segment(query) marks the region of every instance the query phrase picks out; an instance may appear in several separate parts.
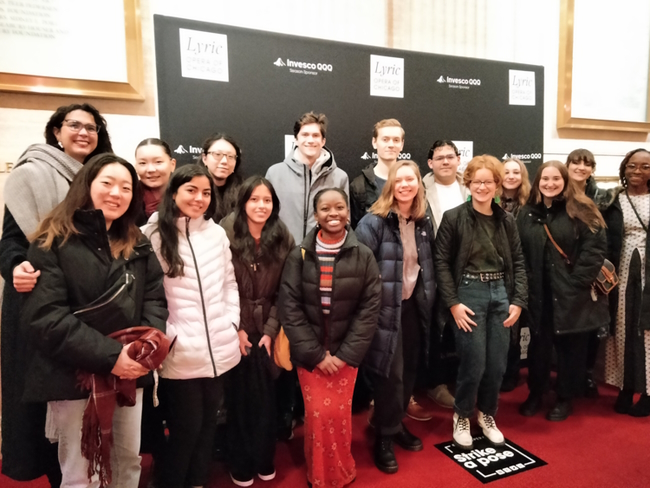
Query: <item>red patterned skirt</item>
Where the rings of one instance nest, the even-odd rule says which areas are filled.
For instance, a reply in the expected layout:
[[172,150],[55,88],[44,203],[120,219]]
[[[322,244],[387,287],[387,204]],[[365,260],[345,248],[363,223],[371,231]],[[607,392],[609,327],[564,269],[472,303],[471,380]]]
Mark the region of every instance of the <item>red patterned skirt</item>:
[[352,482],[356,476],[356,467],[351,452],[351,440],[352,436],[351,415],[352,398],[358,369],[346,365],[333,375],[326,375],[316,368],[311,373],[302,367],[297,369],[305,406],[304,446],[308,472],[308,481],[315,487],[342,487]]

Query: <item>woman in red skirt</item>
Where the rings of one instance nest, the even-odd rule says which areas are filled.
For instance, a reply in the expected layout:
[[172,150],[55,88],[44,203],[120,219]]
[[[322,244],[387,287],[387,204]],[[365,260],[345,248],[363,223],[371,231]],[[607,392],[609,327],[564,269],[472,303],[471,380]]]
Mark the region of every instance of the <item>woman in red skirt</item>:
[[355,463],[351,453],[351,405],[357,369],[371,342],[378,319],[381,285],[378,267],[371,251],[358,241],[348,224],[349,210],[347,194],[338,188],[319,191],[314,200],[314,209],[317,225],[289,255],[284,266],[279,298],[281,322],[289,339],[292,362],[296,365],[305,405],[305,453],[308,469],[308,484],[316,486],[345,486],[356,478]]

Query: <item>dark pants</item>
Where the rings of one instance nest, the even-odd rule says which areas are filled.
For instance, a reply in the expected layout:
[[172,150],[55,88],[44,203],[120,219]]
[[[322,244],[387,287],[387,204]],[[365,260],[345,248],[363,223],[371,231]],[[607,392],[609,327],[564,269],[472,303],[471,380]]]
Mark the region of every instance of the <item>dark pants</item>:
[[586,365],[588,371],[593,371],[596,364],[598,354],[598,350],[600,345],[601,339],[599,338],[598,331],[594,331],[589,333],[587,349],[587,367]]
[[385,436],[396,434],[401,430],[401,424],[413,390],[417,373],[418,358],[421,345],[420,321],[418,315],[414,291],[410,299],[402,301],[401,314],[401,325],[398,334],[397,345],[392,360],[388,378],[373,375],[375,407],[373,421],[378,435]]
[[510,328],[510,342],[508,352],[506,371],[504,375],[504,379],[510,379],[516,382],[519,378],[521,355],[521,346],[520,341],[521,337],[520,332],[520,323],[519,321]]
[[497,410],[500,387],[506,368],[508,349],[510,341],[510,330],[502,324],[508,316],[509,303],[503,279],[486,282],[478,280],[463,278],[459,286],[458,293],[460,301],[475,313],[471,318],[478,326],[472,326],[472,332],[466,332],[456,327],[455,332],[456,346],[460,359],[460,363],[456,386],[454,411],[461,417],[472,417],[475,405],[485,414],[494,416]]
[[549,289],[545,289],[540,330],[532,331],[528,352],[529,373],[528,378],[528,384],[530,393],[538,396],[542,395],[548,383],[551,371],[552,353],[554,345],[557,355],[557,363],[556,392],[559,400],[568,400],[583,394],[586,381],[586,372],[587,350],[590,332],[558,335],[554,334],[552,293]]
[[161,471],[161,484],[168,488],[181,488],[187,486],[205,486],[209,480],[210,465],[220,399],[223,393],[223,377],[180,380],[160,379],[160,388],[165,402],[169,437]]
[[639,252],[635,250],[631,260],[625,298],[625,332],[624,355],[624,389],[641,393],[646,393],[646,356],[644,336],[644,332],[639,325],[643,292],[641,278],[641,262]]

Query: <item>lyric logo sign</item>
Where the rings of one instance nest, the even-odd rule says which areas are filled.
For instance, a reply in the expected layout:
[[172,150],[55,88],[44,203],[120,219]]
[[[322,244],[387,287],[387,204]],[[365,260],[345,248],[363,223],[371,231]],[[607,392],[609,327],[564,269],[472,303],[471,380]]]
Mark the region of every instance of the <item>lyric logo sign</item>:
[[454,144],[455,144],[459,151],[460,158],[460,162],[458,171],[463,173],[469,162],[473,157],[473,141],[460,141],[454,140]]
[[481,86],[481,79],[461,78],[446,76],[441,75],[436,81],[441,84],[447,84],[448,88],[453,89],[468,89],[472,86]]
[[191,30],[179,28],[180,39],[181,73],[182,77],[225,82],[229,82],[228,58],[227,35]]
[[529,470],[546,465],[547,463],[506,439],[505,446],[494,447],[484,436],[474,437],[474,449],[470,451],[463,451],[450,442],[439,444],[435,446],[448,457],[483,483],[487,483],[508,477]]
[[509,70],[509,105],[518,105],[535,106],[535,72],[529,71],[513,70]]
[[287,67],[291,73],[317,76],[321,72],[332,72],[333,68],[332,64],[319,62],[317,63],[292,60],[286,57],[286,62],[280,57],[272,63],[278,67]]
[[370,95],[374,96],[400,98],[404,98],[404,59],[400,58],[375,55],[371,55],[370,60]]

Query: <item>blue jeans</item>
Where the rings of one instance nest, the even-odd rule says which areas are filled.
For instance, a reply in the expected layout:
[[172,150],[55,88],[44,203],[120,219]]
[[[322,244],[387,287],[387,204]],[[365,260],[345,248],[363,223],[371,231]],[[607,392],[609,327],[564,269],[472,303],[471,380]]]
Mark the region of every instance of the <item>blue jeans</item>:
[[496,414],[500,387],[506,369],[510,335],[510,330],[503,325],[509,314],[509,302],[503,280],[484,282],[463,277],[458,289],[458,295],[461,303],[470,308],[476,315],[470,317],[478,326],[472,326],[472,332],[466,332],[460,329],[454,324],[456,347],[460,360],[456,386],[454,411],[461,417],[472,417],[475,405],[485,414],[493,416]]

